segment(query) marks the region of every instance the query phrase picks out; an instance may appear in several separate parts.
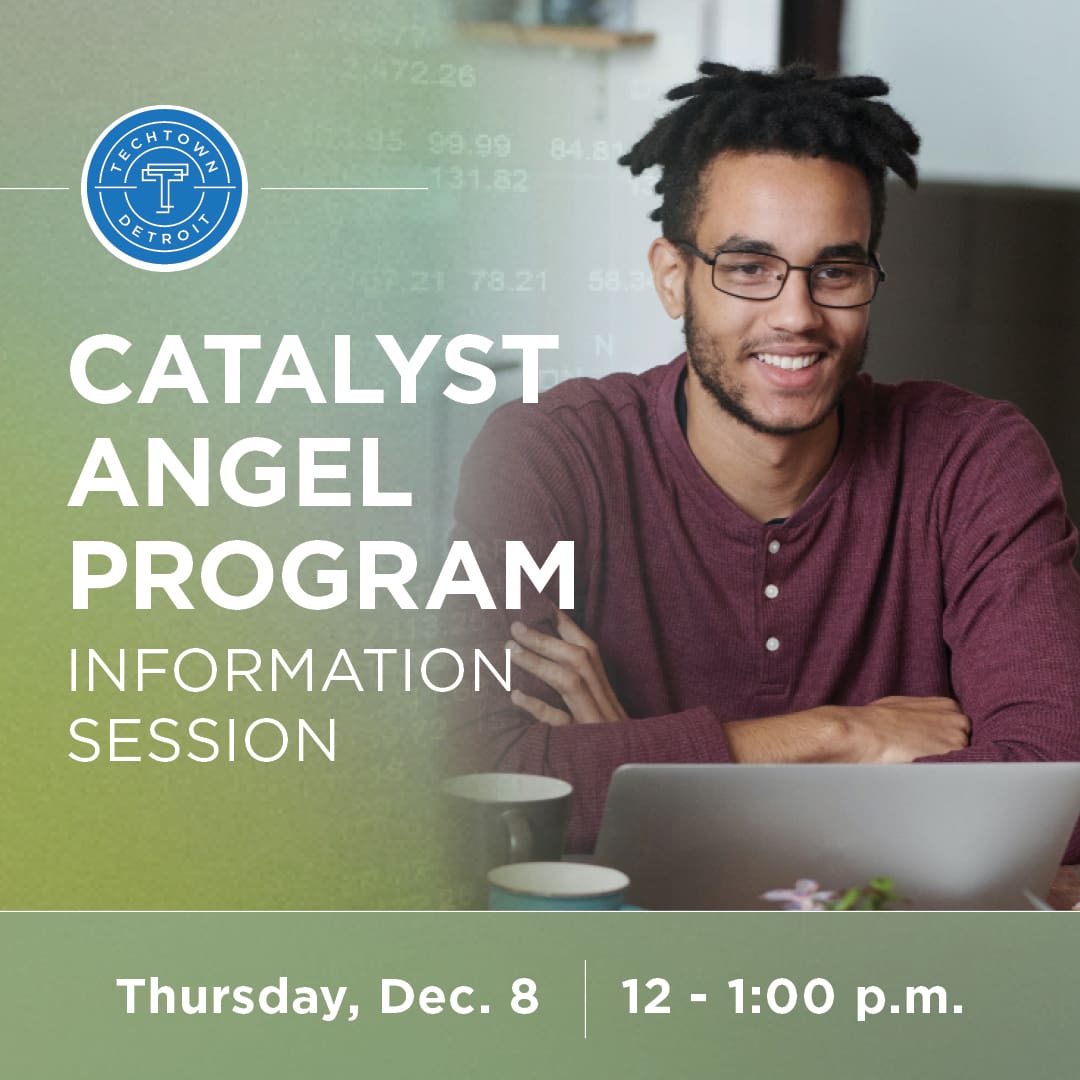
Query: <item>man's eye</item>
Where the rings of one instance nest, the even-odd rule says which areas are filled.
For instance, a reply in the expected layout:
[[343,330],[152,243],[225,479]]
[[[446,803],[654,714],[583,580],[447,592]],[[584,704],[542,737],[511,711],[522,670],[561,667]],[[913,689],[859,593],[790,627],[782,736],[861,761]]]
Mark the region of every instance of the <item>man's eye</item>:
[[832,284],[845,284],[858,280],[860,273],[866,269],[856,265],[841,265],[833,264],[818,267],[815,275],[818,280]]
[[772,269],[767,263],[752,261],[745,261],[733,262],[725,261],[718,264],[718,268],[724,273],[745,278],[763,277],[769,274]]

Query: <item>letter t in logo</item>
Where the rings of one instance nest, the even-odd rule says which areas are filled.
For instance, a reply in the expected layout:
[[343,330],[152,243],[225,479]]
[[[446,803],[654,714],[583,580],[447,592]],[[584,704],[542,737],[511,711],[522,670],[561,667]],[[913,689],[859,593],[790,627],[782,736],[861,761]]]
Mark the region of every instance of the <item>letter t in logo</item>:
[[171,184],[175,181],[181,181],[187,177],[190,167],[185,163],[151,163],[144,166],[141,173],[141,179],[145,182],[159,181],[160,188],[158,213],[168,213],[174,209],[171,201],[170,190]]

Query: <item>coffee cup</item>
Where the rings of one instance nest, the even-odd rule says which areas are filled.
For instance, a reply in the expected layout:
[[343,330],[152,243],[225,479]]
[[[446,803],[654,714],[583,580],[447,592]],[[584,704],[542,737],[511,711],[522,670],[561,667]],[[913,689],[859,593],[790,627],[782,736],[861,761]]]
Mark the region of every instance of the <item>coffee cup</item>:
[[457,872],[462,875],[468,903],[483,907],[486,895],[485,875],[492,867],[521,862],[560,859],[563,852],[572,788],[569,783],[555,778],[531,774],[484,773],[458,776],[445,780],[441,788],[447,797],[450,846]]
[[575,911],[644,910],[623,901],[630,882],[628,877],[618,869],[585,863],[567,862],[525,862],[496,867],[487,874],[489,884],[488,905],[491,910],[529,911],[550,910]]

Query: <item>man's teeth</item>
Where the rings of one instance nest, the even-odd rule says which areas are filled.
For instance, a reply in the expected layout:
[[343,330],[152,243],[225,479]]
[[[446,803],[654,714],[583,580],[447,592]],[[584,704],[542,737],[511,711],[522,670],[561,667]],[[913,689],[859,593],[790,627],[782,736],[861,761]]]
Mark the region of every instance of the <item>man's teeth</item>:
[[756,353],[755,358],[766,364],[788,370],[800,370],[817,362],[822,357],[821,353],[810,354],[798,356],[767,354],[769,353]]

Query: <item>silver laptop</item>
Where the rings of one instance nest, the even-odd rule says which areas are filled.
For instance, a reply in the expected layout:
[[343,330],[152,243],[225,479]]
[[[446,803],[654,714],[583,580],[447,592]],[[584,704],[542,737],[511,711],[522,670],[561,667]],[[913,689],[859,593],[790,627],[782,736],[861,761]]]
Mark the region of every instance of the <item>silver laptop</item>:
[[1080,763],[942,763],[893,765],[627,765],[614,771],[593,861],[623,870],[632,879],[628,900],[651,909],[776,909],[779,905],[759,899],[765,891],[792,888],[798,879],[811,878],[825,888],[842,890],[880,876],[891,878],[911,909],[1030,909],[1027,892],[1045,898],[1080,812]]

